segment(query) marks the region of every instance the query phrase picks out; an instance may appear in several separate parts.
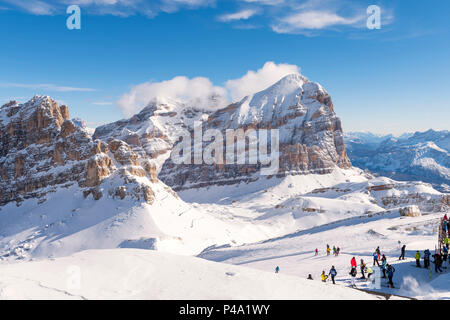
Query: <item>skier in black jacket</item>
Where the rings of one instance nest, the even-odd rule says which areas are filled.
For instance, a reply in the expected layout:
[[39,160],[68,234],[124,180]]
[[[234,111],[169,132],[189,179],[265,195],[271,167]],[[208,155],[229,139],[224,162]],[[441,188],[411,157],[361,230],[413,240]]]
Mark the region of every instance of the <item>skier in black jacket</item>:
[[405,260],[405,257],[406,245],[403,245],[401,249],[401,254],[399,258],[399,260]]
[[434,260],[433,262],[435,265],[435,271],[436,273],[441,272],[443,272],[441,268],[442,260],[441,255],[439,253],[435,253],[437,254],[433,255]]
[[394,288],[393,277],[395,270],[395,268],[391,265],[387,264],[387,269],[388,281],[389,279],[388,283],[389,287]]

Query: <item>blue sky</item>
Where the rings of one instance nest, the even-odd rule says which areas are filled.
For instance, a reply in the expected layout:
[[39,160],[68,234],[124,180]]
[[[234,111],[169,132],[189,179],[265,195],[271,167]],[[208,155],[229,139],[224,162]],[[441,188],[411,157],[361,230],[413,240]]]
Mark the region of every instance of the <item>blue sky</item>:
[[[275,82],[283,74],[298,70],[311,80],[321,83],[332,96],[337,114],[341,117],[345,131],[370,131],[378,133],[397,133],[435,129],[450,129],[450,2],[445,0],[352,1],[312,0],[297,1],[279,0],[82,0],[78,1],[58,0],[0,0],[0,103],[13,99],[25,102],[35,94],[46,94],[69,105],[72,117],[81,117],[92,127],[119,119],[138,110],[154,94],[177,92],[178,97],[197,98],[201,94],[218,93],[230,100],[270,82]],[[79,4],[81,9],[81,30],[68,30],[66,26],[66,8],[71,4]],[[368,5],[378,5],[381,9],[381,29],[369,30],[366,26]]]

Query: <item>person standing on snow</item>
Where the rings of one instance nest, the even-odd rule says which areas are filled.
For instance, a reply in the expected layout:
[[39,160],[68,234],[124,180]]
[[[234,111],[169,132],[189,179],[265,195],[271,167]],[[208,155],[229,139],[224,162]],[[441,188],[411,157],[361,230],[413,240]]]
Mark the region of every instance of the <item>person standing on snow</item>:
[[307,278],[309,280],[313,280],[312,276],[310,273]]
[[361,259],[360,264],[360,268],[362,276],[361,279],[365,279],[365,275],[364,271],[366,266],[363,259]]
[[381,255],[381,252],[379,246],[378,246],[375,251],[376,251],[377,255]]
[[416,266],[419,268],[421,268],[420,260],[421,256],[419,251],[417,249],[415,256],[416,262]]
[[447,247],[443,247],[442,259],[443,263],[443,268],[446,269],[447,269],[447,261],[449,249],[448,251]]
[[449,238],[447,235],[444,240],[444,243],[447,248],[448,250],[449,248]]
[[352,268],[356,268],[357,266],[357,262],[355,257],[354,256],[351,260],[351,266]]
[[399,260],[405,260],[406,245],[403,245],[401,249],[401,256],[400,254]]
[[331,249],[330,248],[328,244],[327,245],[327,250],[326,248],[327,254],[328,257],[330,254]]
[[441,272],[441,273],[443,272],[441,268],[442,260],[442,259],[439,253],[437,253],[433,256],[434,260],[433,262],[435,265],[435,272],[437,273]]
[[424,258],[423,256],[424,262],[424,268],[428,269],[430,266],[430,258],[431,254],[429,249],[426,249],[424,252]]
[[355,279],[357,274],[356,267],[352,267],[352,268],[349,274],[350,274],[351,278],[351,285],[352,287],[356,287],[355,283]]
[[323,271],[321,275],[321,278],[322,282],[326,282],[328,278],[328,277],[325,273],[325,271]]
[[275,273],[279,273],[280,269],[279,266],[276,266],[275,271]]
[[340,252],[340,248],[338,247],[337,246],[336,252],[336,256],[338,256]]
[[383,274],[382,278],[386,278],[386,272],[387,264],[387,260],[385,256],[386,255],[383,255],[381,267],[380,268],[383,273]]
[[395,288],[394,285],[393,281],[393,277],[395,270],[396,269],[392,266],[388,264],[387,267],[388,283],[390,288]]
[[318,248],[316,248],[315,251],[315,256],[319,255],[318,254]]
[[373,271],[371,267],[369,266],[366,267],[366,268],[368,276],[367,275],[367,280],[370,280],[370,278],[373,273]]
[[380,266],[378,260],[378,253],[375,251],[373,254],[373,265],[374,267],[376,263],[379,267]]
[[331,277],[332,283],[335,284],[335,278],[337,274],[337,272],[334,266],[333,265],[329,272],[329,274]]

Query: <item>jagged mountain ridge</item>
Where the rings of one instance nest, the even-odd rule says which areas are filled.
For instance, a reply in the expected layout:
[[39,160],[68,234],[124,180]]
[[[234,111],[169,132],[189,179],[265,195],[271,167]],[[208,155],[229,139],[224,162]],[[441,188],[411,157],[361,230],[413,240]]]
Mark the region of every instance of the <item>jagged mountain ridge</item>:
[[[292,74],[287,76],[268,88],[251,96],[246,97],[239,102],[214,112],[203,124],[203,132],[209,129],[218,129],[226,136],[226,130],[249,129],[279,129],[279,168],[271,175],[279,176],[314,173],[322,174],[331,172],[335,168],[350,168],[351,164],[346,155],[340,119],[336,116],[330,95],[318,84],[310,81],[301,75]],[[262,164],[226,164],[200,165],[188,164],[174,164],[169,158],[165,163],[160,173],[161,179],[176,190],[215,184],[231,184],[243,181],[253,181],[259,178],[259,172],[262,168]]]
[[425,132],[417,132],[413,134],[403,135],[397,138],[392,136],[381,136],[375,141],[371,138],[367,139],[367,134],[352,133],[346,134],[346,142],[349,156],[354,165],[363,169],[368,169],[373,172],[399,180],[418,180],[431,183],[439,189],[444,190],[450,185],[450,132],[445,130],[441,131],[429,130]]
[[169,156],[174,144],[182,130],[192,128],[195,121],[202,121],[208,117],[209,112],[199,109],[189,107],[182,103],[174,100],[160,97],[153,100],[143,109],[137,114],[128,119],[120,120],[112,123],[97,127],[93,135],[96,140],[98,138],[104,141],[110,141],[114,139],[119,139],[128,143],[133,149],[137,153],[141,156],[152,160],[158,171]]

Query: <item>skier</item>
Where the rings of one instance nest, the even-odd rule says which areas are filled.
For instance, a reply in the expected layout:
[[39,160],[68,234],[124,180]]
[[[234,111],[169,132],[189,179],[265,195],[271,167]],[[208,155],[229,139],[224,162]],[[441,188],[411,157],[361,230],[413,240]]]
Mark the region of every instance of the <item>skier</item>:
[[447,214],[445,214],[443,218],[443,222],[444,220],[446,222],[448,219]]
[[373,271],[371,267],[369,266],[367,266],[366,269],[368,276],[367,275],[367,280],[370,280],[370,278],[373,273]]
[[448,251],[447,247],[443,247],[442,259],[443,263],[443,268],[446,269],[447,269],[447,261],[449,249]]
[[315,252],[315,256],[319,255],[318,254],[318,249],[316,247]]
[[365,275],[364,271],[366,266],[363,259],[361,259],[360,264],[360,268],[362,276],[361,279],[365,279]]
[[280,269],[279,266],[276,266],[275,271],[275,273],[279,273]]
[[381,255],[380,249],[379,246],[378,246],[375,251],[376,251],[377,255]]
[[406,245],[403,245],[401,249],[401,256],[400,254],[399,260],[405,260]]
[[323,271],[321,275],[321,278],[322,282],[326,282],[328,278],[328,277],[325,273],[325,271]]
[[333,246],[333,255],[337,256],[336,255],[336,248],[337,247]]
[[394,288],[393,277],[395,270],[396,269],[392,266],[388,264],[387,266],[388,282],[390,288]]
[[310,273],[307,278],[309,280],[313,280],[312,276]]
[[443,272],[441,268],[441,264],[442,262],[441,257],[439,253],[437,253],[433,256],[434,260],[433,262],[435,265],[435,271],[436,273]]
[[352,268],[349,274],[351,275],[351,285],[352,287],[356,287],[355,283],[355,279],[357,274],[356,267],[352,267]]
[[338,256],[340,252],[340,248],[338,247],[337,246],[336,255],[337,256]]
[[449,248],[449,238],[447,235],[444,240],[444,243],[447,248],[448,250]]
[[415,256],[416,262],[416,266],[419,268],[421,268],[420,260],[421,256],[419,251],[417,249]]
[[335,278],[337,274],[337,272],[334,266],[333,265],[329,272],[329,274],[331,277],[332,283],[335,284]]
[[380,268],[383,273],[383,274],[382,278],[386,278],[386,272],[387,264],[387,260],[385,256],[383,254],[382,263],[382,264]]
[[431,254],[429,249],[426,249],[424,252],[424,258],[423,256],[424,262],[424,268],[428,269],[430,266],[430,258]]
[[331,249],[330,248],[328,244],[327,245],[327,250],[326,248],[327,254],[328,257],[330,254]]
[[357,266],[357,262],[355,257],[354,256],[351,260],[351,266],[352,268],[356,268]]
[[373,265],[374,267],[376,263],[379,267],[380,266],[378,260],[378,253],[375,251],[373,254]]

